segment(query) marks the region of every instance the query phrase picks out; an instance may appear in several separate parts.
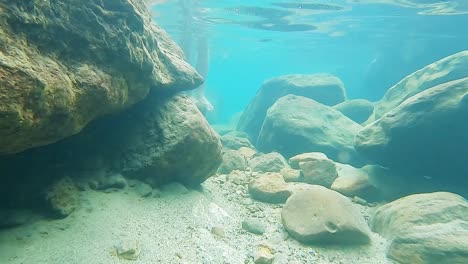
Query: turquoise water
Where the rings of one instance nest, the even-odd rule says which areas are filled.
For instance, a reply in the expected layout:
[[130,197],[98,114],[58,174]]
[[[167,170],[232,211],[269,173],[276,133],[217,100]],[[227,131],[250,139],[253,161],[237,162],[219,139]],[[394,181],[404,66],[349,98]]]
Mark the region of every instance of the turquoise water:
[[206,117],[213,123],[225,123],[236,113],[242,111],[254,95],[262,82],[269,78],[291,73],[330,73],[336,75],[343,81],[349,98],[364,98],[373,101],[380,99],[387,89],[407,75],[437,60],[467,48],[468,42],[468,1],[418,1],[426,4],[417,4],[417,0],[407,1],[401,0],[341,1],[299,1],[295,2],[263,1],[199,1],[197,9],[202,11],[193,15],[191,29],[184,28],[184,20],[179,1],[167,1],[153,6],[154,19],[163,28],[180,44],[181,38],[188,31],[208,35],[210,54],[209,71],[206,81],[206,95],[216,109]]

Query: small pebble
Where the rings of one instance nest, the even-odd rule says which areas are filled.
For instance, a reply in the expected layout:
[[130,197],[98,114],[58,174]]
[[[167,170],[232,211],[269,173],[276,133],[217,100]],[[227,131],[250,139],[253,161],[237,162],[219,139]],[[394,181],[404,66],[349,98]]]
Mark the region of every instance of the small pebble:
[[265,232],[265,228],[262,223],[262,222],[256,219],[247,219],[242,222],[242,228],[247,231],[251,233],[259,235],[263,235]]

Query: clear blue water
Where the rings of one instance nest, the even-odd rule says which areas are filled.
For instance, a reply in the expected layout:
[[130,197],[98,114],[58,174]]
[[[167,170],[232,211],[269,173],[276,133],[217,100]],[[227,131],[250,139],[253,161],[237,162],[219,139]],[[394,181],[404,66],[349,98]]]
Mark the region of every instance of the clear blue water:
[[[207,116],[212,123],[226,123],[234,114],[243,110],[265,79],[285,74],[326,72],[338,76],[344,83],[349,98],[364,98],[378,101],[388,88],[405,76],[426,65],[446,56],[468,48],[468,1],[377,0],[359,1],[299,1],[290,3],[277,1],[203,1],[198,1],[200,13],[193,15],[193,23],[188,30],[198,34],[206,34],[209,39],[210,54],[210,65],[206,83],[208,99],[213,103],[215,110]],[[155,21],[180,43],[182,37],[187,31],[182,22],[184,18],[180,7],[181,1],[175,0],[156,4],[152,7]],[[393,2],[393,4],[385,4],[381,2]]]

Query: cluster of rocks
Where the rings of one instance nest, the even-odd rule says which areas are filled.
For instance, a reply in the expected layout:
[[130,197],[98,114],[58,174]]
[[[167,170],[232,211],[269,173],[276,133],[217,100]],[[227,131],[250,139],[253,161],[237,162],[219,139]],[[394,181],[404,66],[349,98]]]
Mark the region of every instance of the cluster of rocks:
[[132,186],[144,195],[149,195],[151,187],[176,180],[187,185],[198,185],[215,172],[221,162],[221,141],[189,97],[180,94],[180,92],[196,88],[203,82],[202,77],[187,63],[181,50],[167,33],[154,24],[144,0],[68,1],[65,6],[59,1],[51,0],[49,4],[4,1],[0,2],[1,21],[0,58],[0,164],[2,183],[0,187],[0,211],[23,208],[49,208],[52,216],[63,217],[74,211],[79,203],[78,193],[84,182],[97,191],[126,187],[130,178],[146,183]]
[[[406,77],[390,89],[380,101],[372,102],[363,99],[347,100],[343,84],[337,77],[325,74],[283,76],[266,81],[241,116],[237,128],[243,135],[237,131],[226,134],[248,137],[245,145],[224,151],[224,160],[220,172],[236,179],[243,174],[241,183],[248,184],[248,192],[252,198],[266,203],[283,204],[282,211],[283,226],[290,236],[303,243],[322,244],[365,244],[371,241],[369,227],[362,214],[354,208],[352,202],[368,206],[404,197],[378,208],[369,223],[371,229],[389,240],[388,257],[400,263],[467,263],[468,249],[464,236],[456,236],[468,231],[467,201],[460,196],[450,193],[439,193],[431,191],[448,190],[466,195],[468,165],[468,123],[463,121],[468,118],[468,51],[462,51],[427,66]],[[253,156],[245,156],[239,147],[257,150]],[[242,170],[256,173],[241,173]]]

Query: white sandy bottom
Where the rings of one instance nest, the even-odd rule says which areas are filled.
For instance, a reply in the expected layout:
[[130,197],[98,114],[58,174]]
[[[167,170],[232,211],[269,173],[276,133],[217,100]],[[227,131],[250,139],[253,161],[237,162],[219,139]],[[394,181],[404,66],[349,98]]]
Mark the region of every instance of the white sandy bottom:
[[[109,194],[91,191],[82,192],[84,202],[81,209],[65,219],[39,222],[34,224],[0,232],[0,263],[17,264],[100,264],[123,263],[147,264],[158,263],[244,263],[248,255],[255,251],[258,245],[264,244],[274,249],[284,260],[273,263],[313,263],[372,264],[389,263],[385,257],[386,241],[374,233],[371,245],[358,247],[336,247],[320,248],[302,245],[288,238],[281,225],[279,206],[254,202],[247,206],[240,203],[249,198],[225,187],[221,187],[214,181],[210,179],[205,185],[205,192],[192,191],[185,194],[173,194],[165,193],[159,198],[141,198],[132,192],[122,191]],[[123,260],[116,256],[114,247],[124,241],[137,241],[141,252],[137,260]],[[257,217],[266,225],[266,233],[261,236],[248,233],[241,228],[242,219]],[[223,228],[225,234],[222,238],[212,234],[211,230],[214,226]],[[256,207],[259,211],[253,212],[248,208]]]

